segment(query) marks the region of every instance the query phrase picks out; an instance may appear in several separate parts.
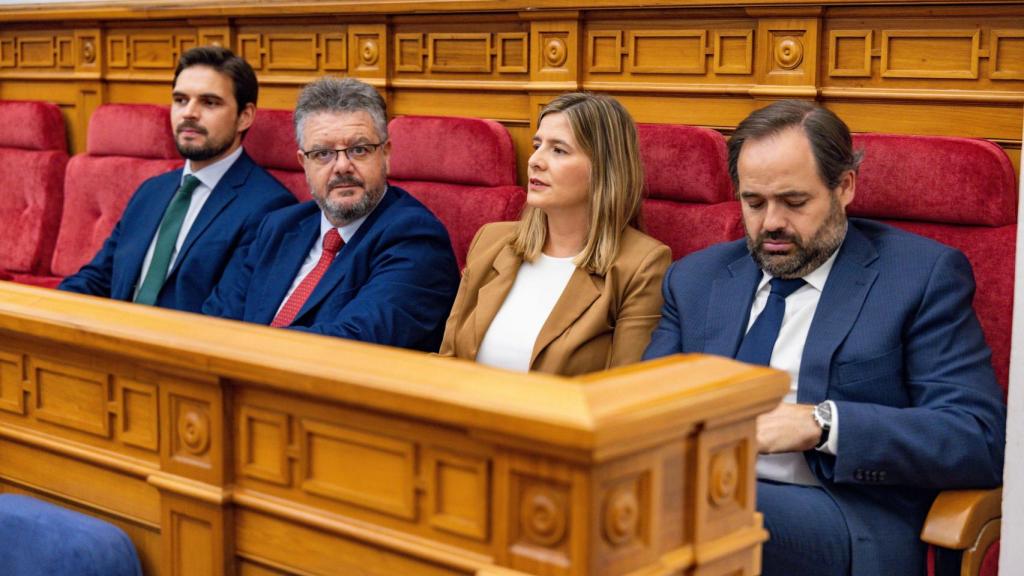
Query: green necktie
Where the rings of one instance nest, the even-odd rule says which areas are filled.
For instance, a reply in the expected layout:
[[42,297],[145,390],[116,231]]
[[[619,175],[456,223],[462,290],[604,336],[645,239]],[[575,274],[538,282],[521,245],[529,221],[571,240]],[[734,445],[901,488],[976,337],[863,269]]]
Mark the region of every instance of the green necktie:
[[169,267],[175,252],[176,242],[189,207],[192,193],[200,183],[199,179],[190,174],[184,177],[184,181],[173,197],[164,214],[158,231],[157,238],[150,264],[144,280],[135,298],[136,303],[154,305],[166,278]]

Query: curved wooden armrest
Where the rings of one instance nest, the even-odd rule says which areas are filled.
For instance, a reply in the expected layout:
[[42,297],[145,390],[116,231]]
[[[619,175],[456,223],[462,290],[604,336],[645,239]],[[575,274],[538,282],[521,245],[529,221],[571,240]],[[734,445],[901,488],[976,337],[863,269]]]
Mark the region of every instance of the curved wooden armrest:
[[950,490],[940,493],[934,502],[925,521],[920,538],[927,543],[945,548],[963,550],[973,546],[982,527],[990,521],[1001,517],[1002,487],[988,490]]

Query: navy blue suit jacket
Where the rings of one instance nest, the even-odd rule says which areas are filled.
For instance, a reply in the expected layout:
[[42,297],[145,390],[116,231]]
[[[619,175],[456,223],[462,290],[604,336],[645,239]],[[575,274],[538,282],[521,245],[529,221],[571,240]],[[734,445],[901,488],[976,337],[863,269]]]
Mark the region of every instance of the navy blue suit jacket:
[[[460,277],[447,231],[437,218],[422,204],[402,189],[390,186],[379,204],[340,251],[290,326],[301,330],[374,343],[427,351],[437,351],[459,283]],[[247,257],[235,259],[202,310],[206,314],[270,325],[314,243],[319,239],[321,211],[314,201],[270,214],[262,224]]]
[[[837,404],[839,431],[838,456],[811,450],[804,453],[813,472],[838,504],[851,532],[853,575],[923,574],[924,546],[918,538],[924,519],[937,492],[943,489],[996,486],[1001,482],[1005,427],[1005,406],[991,367],[989,350],[972,307],[974,282],[970,264],[960,251],[877,222],[850,218],[848,232],[823,291],[803,351],[797,402],[813,405],[830,398]],[[751,257],[743,240],[710,247],[674,263],[665,278],[663,317],[645,354],[645,360],[679,352],[695,352],[734,357],[747,327],[752,300],[762,272]]]
[[[252,241],[258,226],[267,212],[296,203],[294,196],[243,152],[218,183],[203,206],[187,235],[156,301],[157,306],[199,313],[203,303],[216,285],[234,253],[245,249]],[[182,170],[178,169],[146,180],[133,195],[116,226],[92,261],[61,282],[58,289],[128,301],[132,301],[137,285],[142,281],[141,272],[146,253],[157,231],[166,209],[181,182]]]

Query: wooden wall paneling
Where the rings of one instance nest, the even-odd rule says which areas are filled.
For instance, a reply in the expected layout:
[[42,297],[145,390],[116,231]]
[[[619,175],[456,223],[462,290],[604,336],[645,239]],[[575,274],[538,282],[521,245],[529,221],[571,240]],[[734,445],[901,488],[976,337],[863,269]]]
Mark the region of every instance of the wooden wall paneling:
[[542,90],[556,92],[566,92],[579,90],[579,78],[582,42],[580,16],[579,12],[567,12],[550,14],[522,13],[521,18],[530,19],[530,46],[531,60],[530,87],[531,91]]
[[111,28],[106,31],[105,55],[106,79],[134,82],[170,82],[180,54],[189,49],[198,45],[197,28],[185,25],[173,25],[166,27],[140,28]]
[[818,39],[821,22],[821,18],[759,18],[758,23],[759,68],[757,76],[759,85],[751,92],[758,96],[801,97],[815,97],[817,93],[819,43]]

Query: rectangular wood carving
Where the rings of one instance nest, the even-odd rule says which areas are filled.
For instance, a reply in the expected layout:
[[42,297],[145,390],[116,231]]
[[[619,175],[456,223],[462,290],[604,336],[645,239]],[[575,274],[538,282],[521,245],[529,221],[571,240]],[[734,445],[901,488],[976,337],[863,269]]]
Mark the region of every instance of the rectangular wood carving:
[[398,33],[394,35],[396,59],[396,71],[403,72],[422,72],[424,69],[423,64],[424,52],[423,33]]
[[4,39],[0,39],[0,67],[7,68],[17,67],[15,43],[15,38],[6,38]]
[[465,33],[435,34],[428,34],[428,72],[464,73],[490,73],[492,69],[491,64],[491,35],[487,33]]
[[110,439],[111,428],[108,413],[110,377],[108,373],[29,358],[29,377],[34,393],[35,415],[37,419]]
[[54,67],[56,60],[55,56],[54,37],[23,37],[17,39],[19,65],[24,68],[50,68]]
[[716,75],[747,75],[752,73],[753,49],[753,28],[743,30],[715,30],[714,35],[714,64],[713,69]]
[[267,70],[314,71],[318,69],[317,60],[317,34],[295,34],[275,33],[266,35]]
[[991,43],[989,64],[990,68],[990,78],[998,80],[1024,80],[1024,29],[1016,30],[991,30]]
[[326,33],[321,35],[321,46],[320,51],[323,58],[323,69],[327,71],[343,71],[347,69],[347,61],[348,59],[346,41],[346,36],[341,33]]
[[632,73],[653,74],[706,74],[706,34],[705,30],[679,31],[654,31],[634,31],[629,33],[629,43],[631,54],[631,69]]
[[829,35],[829,66],[828,75],[834,77],[871,77],[871,61],[873,30],[832,30]]
[[622,42],[622,30],[613,31],[589,31],[587,38],[588,57],[587,62],[590,73],[622,73],[622,57],[623,53]]
[[414,519],[416,515],[414,478],[415,448],[413,443],[344,427],[304,419],[301,424],[301,449],[302,489],[313,494],[353,504],[406,519]]
[[499,73],[528,73],[528,33],[497,33],[495,37],[496,50],[498,59],[496,68]]
[[882,30],[881,61],[882,76],[890,78],[926,78],[935,79],[978,78],[980,30]]
[[153,451],[158,450],[158,426],[159,422],[158,399],[158,391],[155,385],[119,377],[116,380],[116,391],[119,397],[120,424],[119,431],[120,440],[125,444]]
[[288,427],[289,419],[287,414],[250,406],[243,406],[240,411],[239,422],[240,454],[242,474],[249,477],[282,485],[290,485],[291,479],[287,450],[289,443]]
[[73,41],[73,37],[67,36],[69,37],[61,37],[57,38],[57,60],[58,66],[67,68],[74,67]]
[[171,548],[173,557],[170,563],[173,567],[174,576],[194,576],[213,574],[215,564],[211,542],[213,535],[213,526],[205,520],[186,515],[172,510],[171,515]]
[[25,414],[25,408],[23,386],[23,356],[19,354],[0,351],[0,409],[20,415]]
[[128,68],[128,40],[126,36],[122,35],[111,35],[107,37],[107,44],[108,66],[112,68]]
[[427,488],[429,523],[440,530],[480,540],[486,540],[489,522],[490,494],[489,465],[487,459],[459,455],[440,449],[432,448],[425,451],[424,460]]
[[133,68],[142,69],[172,70],[176,67],[175,39],[172,35],[134,35],[130,37],[131,55],[131,64]]
[[260,34],[238,34],[239,55],[247,61],[252,66],[254,70],[261,70],[263,61],[262,38]]

